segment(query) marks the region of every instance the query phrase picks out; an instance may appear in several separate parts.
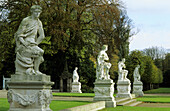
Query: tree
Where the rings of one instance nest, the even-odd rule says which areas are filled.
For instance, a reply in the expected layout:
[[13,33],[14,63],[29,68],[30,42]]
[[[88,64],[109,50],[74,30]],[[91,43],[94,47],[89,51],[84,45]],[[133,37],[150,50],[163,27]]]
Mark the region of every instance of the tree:
[[[120,45],[127,40],[127,38],[131,36],[131,27],[130,20],[127,15],[123,10],[122,5],[119,1],[109,0],[110,1],[102,0],[85,0],[49,0],[8,0],[3,2],[0,7],[0,10],[4,9],[8,10],[7,18],[8,18],[4,25],[0,26],[0,28],[3,28],[2,32],[0,35],[2,37],[0,49],[2,49],[1,54],[2,60],[6,61],[8,53],[14,46],[15,48],[14,35],[17,30],[19,25],[23,18],[24,18],[30,14],[30,7],[35,4],[39,4],[43,8],[43,12],[40,17],[41,21],[42,21],[46,37],[44,41],[40,45],[45,51],[44,57],[46,61],[41,65],[41,69],[51,75],[53,79],[60,75],[64,67],[64,63],[68,63],[68,68],[71,73],[75,66],[83,66],[81,70],[86,66],[81,64],[87,63],[92,64],[88,61],[94,60],[92,61],[95,62],[94,58],[96,58],[98,52],[103,44],[108,44],[109,46],[108,54],[110,59],[110,61],[113,65],[111,69],[111,78],[115,78],[117,71],[117,63],[119,59],[119,55]],[[125,46],[126,51],[122,52],[127,54],[128,50],[128,45]],[[94,70],[94,66],[90,65],[92,68],[89,69]],[[61,66],[55,66],[55,64],[63,65]],[[123,36],[126,40],[122,40]],[[51,69],[48,73],[47,69]],[[13,56],[16,56],[13,51]],[[89,81],[92,83],[95,81]],[[7,47],[3,48],[8,44]],[[90,77],[95,77],[94,75]],[[88,72],[85,73],[88,74]]]
[[169,83],[170,75],[170,53],[167,53],[163,62],[164,63],[163,66],[164,70],[163,68],[163,82],[161,86],[165,87],[169,87],[170,85],[169,86],[170,81]]
[[165,53],[166,55],[165,49],[162,47],[156,47],[158,46],[155,47],[147,48],[143,50],[144,54],[151,57],[157,67],[163,71],[163,60],[165,57]]
[[151,57],[153,59],[151,60],[161,59],[165,58],[165,49],[163,47],[159,47],[155,46],[156,47],[147,48],[142,51],[146,54],[146,55]]
[[140,72],[141,78],[142,83],[143,81],[144,86],[144,90],[146,90],[154,88],[154,86],[158,87],[160,83],[162,83],[163,78],[162,73],[163,72],[159,69],[157,67],[154,63],[154,62],[151,58],[150,56],[146,56],[142,51],[134,50],[136,51],[132,51],[128,57],[127,62],[126,60],[126,64],[128,72],[128,77],[132,82],[133,80],[133,72],[136,66],[139,65],[140,65],[139,74]]
[[133,74],[134,70],[138,64],[139,66],[140,64],[140,68],[139,72],[141,76],[141,78],[144,74],[145,65],[143,57],[144,57],[143,53],[141,51],[135,50],[136,51],[131,51],[127,59],[126,60],[126,67],[128,71],[128,77],[132,82],[133,80]]

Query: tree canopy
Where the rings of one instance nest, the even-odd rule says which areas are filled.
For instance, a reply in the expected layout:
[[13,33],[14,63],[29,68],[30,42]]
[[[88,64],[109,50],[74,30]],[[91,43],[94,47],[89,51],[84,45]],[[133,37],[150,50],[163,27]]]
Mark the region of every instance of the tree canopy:
[[[127,57],[129,50],[129,38],[134,34],[131,29],[133,28],[131,20],[128,16],[125,9],[122,4],[119,0],[80,0],[8,0],[6,1],[1,1],[0,10],[6,10],[5,14],[1,14],[0,19],[0,61],[0,70],[4,67],[5,63],[9,64],[15,60],[15,46],[14,35],[17,30],[20,23],[21,23],[22,19],[30,15],[30,7],[36,4],[40,5],[43,9],[40,19],[42,21],[46,38],[40,45],[45,51],[45,56],[44,54],[45,62],[41,65],[41,69],[47,73],[52,76],[53,80],[61,75],[64,68],[65,61],[68,61],[68,68],[71,73],[76,65],[79,67],[80,75],[84,78],[81,80],[87,80],[83,83],[86,84],[88,80],[88,78],[92,78],[93,81],[87,85],[90,86],[94,82],[95,76],[95,67],[96,57],[101,48],[102,44],[108,44],[109,46],[108,54],[111,62],[113,64],[110,72],[111,78],[115,78],[117,71],[117,65],[119,58]],[[9,73],[10,74],[14,73],[14,63],[5,68],[3,74],[7,72],[7,68],[12,67]],[[8,61],[9,57],[12,57],[12,61]],[[89,66],[89,70],[84,70]],[[92,75],[89,74],[90,71]]]

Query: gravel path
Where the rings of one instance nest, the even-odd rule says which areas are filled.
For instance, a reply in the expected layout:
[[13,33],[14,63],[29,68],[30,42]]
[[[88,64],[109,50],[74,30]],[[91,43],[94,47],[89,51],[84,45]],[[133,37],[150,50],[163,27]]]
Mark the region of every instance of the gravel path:
[[0,98],[7,98],[7,91],[5,90],[0,90]]

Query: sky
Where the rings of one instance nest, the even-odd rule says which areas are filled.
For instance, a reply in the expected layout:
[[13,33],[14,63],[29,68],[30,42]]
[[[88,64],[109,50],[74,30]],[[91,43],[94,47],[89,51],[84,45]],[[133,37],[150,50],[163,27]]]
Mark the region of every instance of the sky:
[[140,50],[154,46],[162,47],[166,49],[170,49],[170,0],[122,0],[126,8],[129,18],[132,19],[133,22],[132,22],[135,28],[132,30],[139,30],[139,32],[131,38],[130,43],[130,49],[131,51],[136,49],[139,50]]

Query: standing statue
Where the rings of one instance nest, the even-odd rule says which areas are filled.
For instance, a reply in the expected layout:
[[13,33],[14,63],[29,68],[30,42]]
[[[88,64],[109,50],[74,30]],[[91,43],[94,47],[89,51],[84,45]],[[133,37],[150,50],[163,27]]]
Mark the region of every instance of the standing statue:
[[134,82],[139,82],[141,78],[139,72],[140,65],[137,65],[137,66],[134,71],[133,76],[134,74]]
[[118,64],[118,76],[119,74],[118,80],[130,80],[128,79],[127,78],[128,71],[122,68],[126,68],[125,63],[125,58],[123,58],[122,61],[121,60]]
[[16,70],[16,74],[30,74],[28,75],[37,74],[42,74],[39,70],[39,68],[40,64],[44,61],[43,56],[44,51],[39,47],[38,46],[42,41],[45,37],[43,27],[41,22],[39,19],[40,13],[42,12],[42,8],[38,5],[33,5],[31,8],[31,16],[29,16],[23,19],[16,33],[15,32],[16,50],[16,59],[15,64]]
[[73,72],[73,82],[78,82],[79,78],[79,76],[77,72],[78,68],[76,66],[75,69]]
[[105,62],[109,60],[109,58],[106,52],[108,49],[108,45],[104,45],[103,44],[102,49],[99,54],[97,58],[97,64],[96,73],[97,79],[104,80],[102,79],[108,80],[106,79],[110,79],[109,70],[111,66],[111,63],[107,62]]

